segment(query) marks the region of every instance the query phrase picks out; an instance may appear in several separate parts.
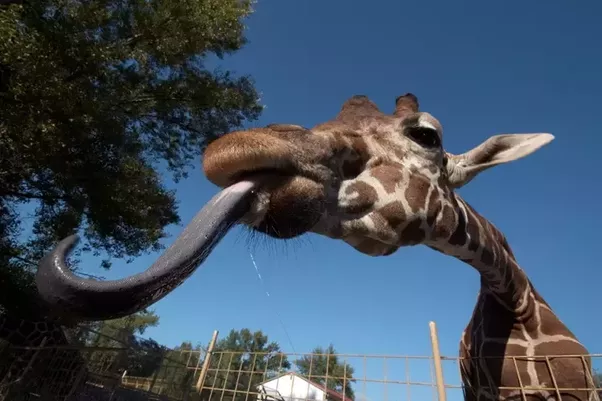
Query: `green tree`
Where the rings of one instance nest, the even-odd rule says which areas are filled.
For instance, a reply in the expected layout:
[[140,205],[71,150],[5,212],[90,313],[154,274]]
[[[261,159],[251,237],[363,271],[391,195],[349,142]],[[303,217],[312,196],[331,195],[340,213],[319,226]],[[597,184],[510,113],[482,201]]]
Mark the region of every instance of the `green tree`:
[[158,326],[161,318],[154,311],[144,310],[134,314],[118,319],[94,322],[82,322],[75,327],[63,328],[70,341],[84,346],[97,347],[111,346],[120,347],[134,340],[139,335],[143,335],[148,328]]
[[103,351],[88,353],[89,363],[93,370],[98,368],[115,373],[121,373],[127,370],[129,376],[149,376],[159,369],[167,350],[152,339],[138,338],[150,327],[156,327],[159,323],[159,316],[152,311],[144,310],[120,319],[82,324],[75,328],[65,329],[71,340],[88,347],[114,348],[115,352]]
[[168,351],[164,346],[162,346],[152,339],[135,338],[130,344],[130,349],[128,350],[126,366],[127,374],[129,376],[140,377],[151,377],[160,367],[163,362],[165,355]]
[[133,338],[137,335],[143,335],[149,327],[155,327],[159,325],[160,318],[154,311],[144,310],[134,314],[118,319],[99,322],[99,327],[97,331],[99,335],[91,345],[94,346],[104,346],[114,341],[124,344],[128,344],[132,342]]
[[197,397],[194,387],[202,362],[200,359],[203,355],[200,345],[193,346],[191,342],[185,342],[171,350],[167,351],[159,369],[157,372],[157,382],[161,383],[162,390],[161,394],[178,399],[183,399],[187,391],[189,401]]
[[[111,258],[132,258],[146,251],[160,249],[165,226],[179,222],[174,194],[163,186],[158,170],[167,171],[177,180],[183,177],[209,141],[258,117],[262,109],[251,79],[246,76],[235,77],[228,71],[209,69],[208,64],[240,49],[245,43],[243,19],[252,12],[250,0],[26,0],[0,2],[0,245],[0,303],[7,308],[25,313],[32,292],[31,274],[40,258],[64,236],[77,232],[84,238],[82,251],[105,255],[102,265],[108,269]],[[78,253],[74,254],[72,266],[77,266]]]
[[249,392],[254,393],[258,384],[265,380],[289,369],[291,365],[286,355],[281,352],[279,344],[275,342],[269,342],[268,337],[260,331],[252,332],[247,328],[240,330],[231,330],[228,336],[218,342],[213,352],[209,370],[205,380],[201,398],[205,400],[219,398],[228,401],[250,399]]
[[332,343],[325,349],[321,347],[317,347],[313,350],[311,355],[307,355],[295,361],[300,374],[306,376],[312,381],[321,384],[327,388],[342,393],[344,389],[345,396],[354,400],[354,391],[350,384],[356,381],[353,377],[354,368],[345,361],[341,362]]

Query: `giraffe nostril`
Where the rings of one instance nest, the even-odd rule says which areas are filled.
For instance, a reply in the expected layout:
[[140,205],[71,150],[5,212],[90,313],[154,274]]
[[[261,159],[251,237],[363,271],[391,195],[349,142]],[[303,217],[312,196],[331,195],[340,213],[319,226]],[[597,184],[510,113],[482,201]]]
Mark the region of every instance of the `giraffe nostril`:
[[363,171],[363,167],[361,162],[353,161],[344,161],[341,167],[341,175],[343,180],[352,179],[356,178]]
[[354,179],[358,176],[364,171],[366,163],[362,158],[358,157],[348,157],[342,157],[342,162],[340,165],[340,175],[343,180]]

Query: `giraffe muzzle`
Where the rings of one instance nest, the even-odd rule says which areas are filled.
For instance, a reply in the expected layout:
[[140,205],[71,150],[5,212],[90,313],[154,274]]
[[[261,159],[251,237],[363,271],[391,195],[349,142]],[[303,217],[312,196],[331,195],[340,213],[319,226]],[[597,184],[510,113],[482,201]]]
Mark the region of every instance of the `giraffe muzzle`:
[[219,192],[202,208],[168,249],[144,272],[118,280],[102,281],[83,278],[75,275],[69,268],[65,260],[78,241],[78,237],[73,235],[62,240],[40,263],[36,278],[36,285],[43,304],[49,311],[49,317],[67,323],[75,323],[79,321],[93,321],[114,319],[126,316],[146,308],[162,298],[181,284],[198,268],[228,231],[249,211],[258,186],[255,181],[245,180],[232,185]]

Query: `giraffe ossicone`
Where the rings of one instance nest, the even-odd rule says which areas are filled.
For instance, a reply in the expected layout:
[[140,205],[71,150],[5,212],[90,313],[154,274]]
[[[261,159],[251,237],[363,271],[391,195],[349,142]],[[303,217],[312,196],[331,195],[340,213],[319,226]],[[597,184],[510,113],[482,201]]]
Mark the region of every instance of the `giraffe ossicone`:
[[[204,258],[229,227],[239,221],[274,238],[291,238],[310,232],[346,242],[360,252],[375,256],[390,255],[403,246],[422,244],[471,264],[480,275],[481,288],[473,315],[463,335],[460,350],[462,376],[468,400],[529,398],[595,400],[597,393],[583,389],[592,388],[591,365],[586,349],[552,311],[520,268],[504,235],[454,192],[487,169],[528,156],[552,141],[554,137],[547,133],[496,134],[469,151],[456,155],[444,151],[442,124],[429,113],[420,112],[417,96],[408,94],[397,97],[393,114],[385,114],[365,96],[355,96],[346,101],[335,118],[310,129],[290,124],[277,124],[229,133],[209,144],[203,157],[203,168],[208,180],[224,189],[147,272],[121,281],[94,283],[73,276],[64,265],[65,244],[42,264],[38,285],[46,299],[61,313],[72,313],[77,318],[117,317],[152,303],[180,284]],[[74,312],[66,307],[90,298],[97,300]],[[562,388],[578,388],[582,390],[542,390],[537,388],[554,386]],[[550,354],[580,357],[545,359]],[[535,387],[521,392],[520,383]],[[110,313],[102,311],[110,304]]]

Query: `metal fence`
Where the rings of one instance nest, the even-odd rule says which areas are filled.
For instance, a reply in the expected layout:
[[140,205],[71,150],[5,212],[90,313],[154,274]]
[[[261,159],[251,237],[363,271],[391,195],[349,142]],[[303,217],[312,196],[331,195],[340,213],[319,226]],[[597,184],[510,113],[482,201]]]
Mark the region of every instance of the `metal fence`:
[[[69,337],[72,341],[67,345],[47,345],[51,341],[42,340],[40,346],[34,347],[15,346],[4,340],[0,340],[0,401],[59,401],[110,401],[180,400],[185,398],[187,392],[194,392],[194,386],[180,379],[191,376],[192,352],[180,352],[162,347],[153,341],[130,335],[126,341],[86,327],[78,327]],[[128,369],[146,370],[149,377],[143,378],[128,376]],[[143,380],[149,381],[146,387],[132,384]],[[195,353],[197,358],[205,358],[205,353],[200,350]],[[174,372],[179,374],[180,382],[174,380]],[[120,330],[129,331],[122,328],[115,328],[116,333]]]
[[[440,356],[435,324],[430,324],[433,353],[428,356],[290,353],[270,353],[215,349],[218,333],[214,334],[206,349],[152,350],[136,348],[114,341],[105,347],[79,345],[60,347],[18,348],[6,344],[0,349],[2,361],[11,360],[15,362],[18,355],[28,355],[29,373],[22,376],[0,377],[0,394],[5,394],[5,400],[130,401],[166,400],[199,401],[298,401],[306,400],[328,401],[408,401],[412,400],[457,401],[464,399],[459,370],[459,358]],[[517,387],[518,399],[524,399],[525,388]],[[592,386],[586,390],[600,393],[600,389]],[[592,361],[601,358],[602,354],[591,355]],[[542,357],[540,363],[549,364],[549,358]],[[550,391],[553,395],[559,389],[552,387]],[[516,367],[516,358],[510,358]]]

